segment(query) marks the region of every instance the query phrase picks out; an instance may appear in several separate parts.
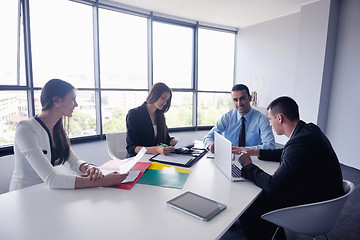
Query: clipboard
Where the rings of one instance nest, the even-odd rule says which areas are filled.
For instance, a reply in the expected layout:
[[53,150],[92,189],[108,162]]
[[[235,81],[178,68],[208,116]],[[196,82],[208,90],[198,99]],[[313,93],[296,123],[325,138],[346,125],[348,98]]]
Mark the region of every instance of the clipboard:
[[175,153],[170,153],[166,155],[161,154],[157,154],[150,158],[149,161],[153,162],[154,161],[167,164],[185,167],[190,167],[200,159],[207,153],[207,149],[196,149],[192,148],[194,149],[175,149]]

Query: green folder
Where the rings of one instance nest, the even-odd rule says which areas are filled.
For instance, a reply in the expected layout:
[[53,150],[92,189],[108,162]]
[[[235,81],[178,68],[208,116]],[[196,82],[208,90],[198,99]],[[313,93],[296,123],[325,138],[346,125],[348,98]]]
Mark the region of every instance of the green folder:
[[172,188],[176,188],[180,189],[183,187],[188,176],[188,173],[177,172],[163,171],[161,170],[147,169],[141,178],[139,179],[137,183],[144,184],[159,186]]

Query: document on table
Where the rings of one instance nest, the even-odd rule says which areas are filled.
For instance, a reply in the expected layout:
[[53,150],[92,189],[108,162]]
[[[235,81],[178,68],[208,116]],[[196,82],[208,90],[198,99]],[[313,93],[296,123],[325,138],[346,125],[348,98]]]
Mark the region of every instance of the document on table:
[[143,147],[137,154],[134,158],[131,159],[127,162],[121,165],[119,168],[120,173],[126,173],[142,158],[146,152],[147,151],[146,148]]
[[182,148],[190,146],[194,144],[194,141],[190,139],[184,138],[180,139],[179,140],[175,145],[174,147],[177,148]]
[[166,155],[160,154],[153,158],[153,160],[158,161],[160,161],[172,163],[183,165],[185,165],[191,160],[196,157],[193,156],[191,155],[173,154],[171,153]]
[[[131,170],[130,169],[129,174],[126,179],[123,180],[122,183],[133,182],[139,175],[141,171],[139,170]],[[116,172],[120,174],[120,171],[119,170],[115,170],[101,169],[103,175],[105,175],[105,176],[111,173]]]

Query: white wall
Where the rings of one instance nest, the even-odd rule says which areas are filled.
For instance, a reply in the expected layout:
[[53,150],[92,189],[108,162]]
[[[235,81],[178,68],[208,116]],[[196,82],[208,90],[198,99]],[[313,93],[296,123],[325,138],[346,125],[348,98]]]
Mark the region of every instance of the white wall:
[[360,112],[360,30],[359,24],[360,22],[360,1],[356,0],[341,0],[336,53],[334,68],[332,87],[327,124],[326,133],[330,140],[341,162],[347,165],[360,169],[360,158],[357,149],[359,146],[360,128],[359,130]]
[[258,95],[258,106],[262,107],[266,107],[272,100],[280,95],[292,95],[294,84],[296,57],[297,51],[300,13],[296,13],[291,15],[263,23],[240,29],[237,35],[237,53],[236,76],[236,82],[245,84],[249,87],[250,91],[257,91]]
[[[332,143],[341,163],[360,169],[360,160],[356,156],[356,149],[359,143],[360,130],[358,124],[360,117],[360,59],[360,29],[358,25],[360,21],[360,0],[321,0],[314,3],[303,6],[300,13],[287,16],[274,20],[248,27],[240,30],[237,36],[238,49],[237,56],[236,83],[246,83],[252,90],[257,90],[259,94],[259,105],[263,107],[269,102],[280,95],[287,95],[292,97],[298,102],[300,110],[300,117],[307,122],[314,122],[320,125]],[[277,142],[285,143],[287,139],[275,137]],[[340,8],[338,20],[336,12]],[[336,24],[338,24],[338,32],[336,32]]]
[[[239,30],[237,37],[237,55],[236,82],[246,84],[252,91],[256,90],[258,93],[258,102],[260,107],[265,107],[274,99],[280,96],[286,95],[295,99],[299,105],[301,119],[310,122],[317,122],[323,76],[323,68],[326,48],[330,0],[321,0],[321,1],[303,6],[300,12],[245,28]],[[275,135],[276,142],[285,144],[288,139],[284,136],[279,136]]]
[[325,57],[328,29],[328,25],[330,5],[330,0],[321,0],[321,1],[306,5],[301,8],[301,12],[299,34],[299,39],[297,53],[294,90],[293,92],[293,96],[299,106],[300,114],[301,119],[307,122],[317,123],[323,77]]
[[[237,37],[237,54],[236,77],[236,82],[245,84],[249,87],[250,91],[257,91],[258,95],[258,106],[266,108],[269,103],[277,97],[282,95],[293,96],[295,80],[295,71],[298,43],[298,36],[300,20],[300,14],[296,13],[270,21],[262,23],[239,30]],[[277,143],[285,144],[288,139],[286,136],[279,136],[274,134]]]

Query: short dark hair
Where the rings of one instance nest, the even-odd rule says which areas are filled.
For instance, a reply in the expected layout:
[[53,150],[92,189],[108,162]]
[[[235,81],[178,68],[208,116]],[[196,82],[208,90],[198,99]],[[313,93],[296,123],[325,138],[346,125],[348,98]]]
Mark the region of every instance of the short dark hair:
[[283,97],[279,97],[271,102],[268,106],[267,109],[268,110],[270,109],[274,117],[275,116],[279,113],[282,113],[285,117],[291,121],[294,121],[299,120],[299,111],[297,103],[291,98],[286,96],[281,96]]
[[237,91],[246,90],[246,91],[249,97],[250,95],[250,94],[249,90],[247,86],[243,84],[237,84],[233,86],[232,91]]

